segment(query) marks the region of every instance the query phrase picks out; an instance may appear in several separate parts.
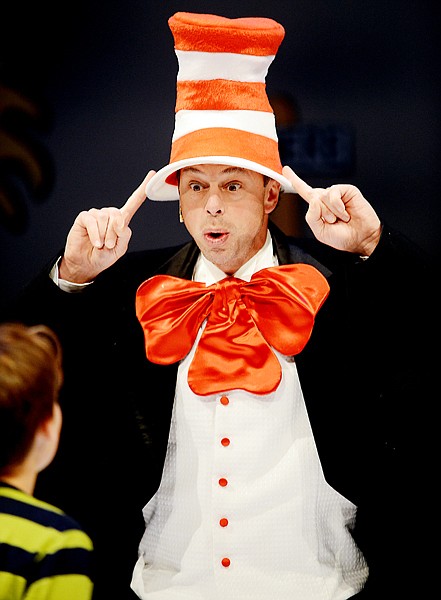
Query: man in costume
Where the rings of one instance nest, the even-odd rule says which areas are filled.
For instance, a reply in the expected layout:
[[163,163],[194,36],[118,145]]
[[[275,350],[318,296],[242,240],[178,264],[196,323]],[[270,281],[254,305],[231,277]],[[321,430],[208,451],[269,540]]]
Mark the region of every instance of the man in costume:
[[[412,578],[402,579],[402,570],[410,552],[403,542],[418,543],[420,532],[405,527],[409,512],[418,510],[416,461],[419,447],[409,445],[409,426],[418,424],[409,407],[426,384],[429,327],[410,325],[410,314],[425,318],[420,295],[408,291],[423,286],[429,270],[419,250],[382,220],[356,187],[342,184],[314,190],[279,160],[273,112],[265,93],[265,77],[286,32],[280,24],[265,18],[228,19],[214,15],[177,13],[169,20],[179,64],[175,127],[169,164],[149,174],[122,208],[93,209],[80,213],[69,233],[63,254],[30,287],[15,308],[29,319],[47,320],[59,333],[67,352],[66,404],[86,394],[87,410],[72,419],[84,432],[103,416],[101,451],[114,474],[114,487],[101,490],[99,507],[108,517],[95,542],[109,538],[100,574],[110,585],[124,553],[124,518],[130,519],[143,496],[145,529],[130,585],[140,599],[307,600],[400,597],[400,590],[411,590]],[[131,233],[128,223],[147,198],[158,201],[179,200],[181,218],[194,240],[180,247],[126,254]],[[298,194],[309,204],[306,220],[315,238],[288,240],[269,220],[281,190]],[[90,385],[79,377],[87,367],[94,375]],[[409,369],[408,348],[417,349]]]

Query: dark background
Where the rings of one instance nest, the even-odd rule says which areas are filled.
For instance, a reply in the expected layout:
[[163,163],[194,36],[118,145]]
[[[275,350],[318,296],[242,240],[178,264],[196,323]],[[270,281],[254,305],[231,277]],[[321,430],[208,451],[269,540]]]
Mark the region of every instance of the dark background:
[[[120,206],[151,168],[158,169],[168,162],[173,127],[177,64],[167,20],[176,11],[214,13],[229,17],[268,16],[284,25],[287,34],[267,77],[267,93],[287,92],[297,99],[303,124],[348,126],[355,134],[355,166],[345,177],[307,177],[311,185],[325,186],[342,180],[358,185],[380,214],[431,253],[439,252],[440,76],[440,25],[437,2],[396,0],[311,0],[219,1],[80,0],[57,3],[14,0],[0,8],[0,261],[1,303],[6,303],[63,245],[69,229],[79,211],[93,207]],[[187,239],[187,232],[179,223],[177,202],[146,202],[133,219],[132,249],[166,246]]]

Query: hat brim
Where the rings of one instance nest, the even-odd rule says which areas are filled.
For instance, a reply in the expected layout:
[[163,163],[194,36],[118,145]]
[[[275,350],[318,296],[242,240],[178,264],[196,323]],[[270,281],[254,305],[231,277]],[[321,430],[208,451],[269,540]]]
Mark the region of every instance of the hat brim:
[[262,165],[239,157],[223,156],[203,156],[184,159],[169,164],[157,171],[147,184],[145,189],[147,197],[151,200],[158,201],[170,201],[179,199],[178,186],[169,184],[166,180],[174,173],[183,168],[200,164],[218,164],[231,166],[251,170],[271,178],[277,181],[281,184],[281,191],[288,193],[296,193],[296,191],[288,179],[279,173],[268,168]]

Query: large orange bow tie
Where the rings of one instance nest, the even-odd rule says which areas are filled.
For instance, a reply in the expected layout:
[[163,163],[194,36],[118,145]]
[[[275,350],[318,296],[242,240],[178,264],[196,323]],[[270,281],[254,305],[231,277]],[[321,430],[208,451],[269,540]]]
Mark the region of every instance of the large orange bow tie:
[[328,281],[313,267],[304,263],[263,269],[255,274],[249,282],[233,277],[228,277],[208,287],[204,284],[165,275],[154,276],[140,285],[136,297],[136,314],[144,330],[147,359],[158,364],[171,364],[184,358],[192,348],[198,332],[206,318],[207,322],[189,369],[188,382],[193,393],[203,396],[239,388],[261,395],[273,392],[279,385],[281,378],[281,366],[270,346],[286,356],[296,355],[303,349],[311,334],[315,316],[329,293]]

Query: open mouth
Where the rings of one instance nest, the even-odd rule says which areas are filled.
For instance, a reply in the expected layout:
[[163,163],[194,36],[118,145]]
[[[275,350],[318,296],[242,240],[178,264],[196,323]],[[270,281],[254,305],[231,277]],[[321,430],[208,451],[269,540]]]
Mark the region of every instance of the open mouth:
[[228,233],[224,231],[206,231],[204,234],[205,239],[210,243],[220,243],[224,242],[227,238],[228,237]]

